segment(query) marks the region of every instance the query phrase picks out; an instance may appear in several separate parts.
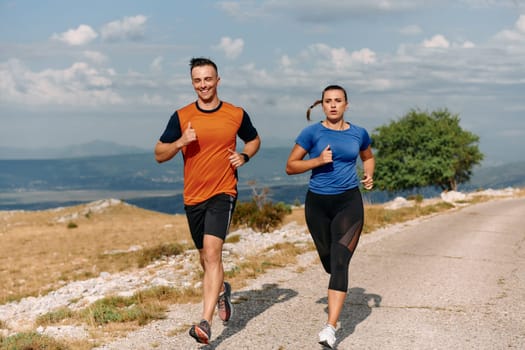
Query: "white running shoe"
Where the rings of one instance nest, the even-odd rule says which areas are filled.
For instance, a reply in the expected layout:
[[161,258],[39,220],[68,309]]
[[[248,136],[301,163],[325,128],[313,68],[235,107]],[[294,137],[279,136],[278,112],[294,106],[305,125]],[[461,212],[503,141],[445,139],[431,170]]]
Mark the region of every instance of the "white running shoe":
[[319,332],[319,344],[320,344],[331,349],[333,349],[334,345],[336,341],[335,332],[336,330],[332,325],[326,324],[324,328]]

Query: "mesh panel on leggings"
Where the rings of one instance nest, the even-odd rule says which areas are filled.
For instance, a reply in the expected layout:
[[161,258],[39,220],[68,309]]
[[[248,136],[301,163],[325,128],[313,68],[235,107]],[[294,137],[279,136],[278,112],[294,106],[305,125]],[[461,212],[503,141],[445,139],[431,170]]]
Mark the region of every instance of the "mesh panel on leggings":
[[347,247],[349,251],[353,254],[355,250],[359,239],[362,228],[362,221],[360,220],[353,225],[349,228],[349,229],[339,241],[339,243]]
[[329,283],[329,289],[346,292],[348,288],[348,270],[351,258],[356,248],[360,235],[362,227],[362,221],[360,220],[350,227],[339,241],[332,243],[331,252],[331,271],[332,271]]

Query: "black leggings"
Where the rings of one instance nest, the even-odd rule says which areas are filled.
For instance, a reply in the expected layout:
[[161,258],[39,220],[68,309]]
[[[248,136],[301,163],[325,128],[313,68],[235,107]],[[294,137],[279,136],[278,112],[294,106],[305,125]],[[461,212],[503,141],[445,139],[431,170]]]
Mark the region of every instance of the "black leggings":
[[348,288],[348,270],[351,258],[357,246],[363,225],[364,217],[364,209],[361,194],[358,187],[337,195],[322,195],[307,191],[305,203],[305,215],[307,225],[314,242],[322,264],[326,272],[330,274],[329,289],[346,292]]

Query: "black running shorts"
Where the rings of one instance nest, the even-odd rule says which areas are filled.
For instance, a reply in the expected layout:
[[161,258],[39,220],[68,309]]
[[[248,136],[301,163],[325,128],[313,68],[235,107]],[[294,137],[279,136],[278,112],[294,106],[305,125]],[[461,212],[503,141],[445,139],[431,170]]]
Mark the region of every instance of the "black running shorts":
[[194,205],[185,205],[184,207],[193,241],[197,249],[202,249],[204,236],[206,234],[215,236],[225,240],[226,236],[228,232],[236,202],[236,197],[226,194],[219,194],[201,203]]

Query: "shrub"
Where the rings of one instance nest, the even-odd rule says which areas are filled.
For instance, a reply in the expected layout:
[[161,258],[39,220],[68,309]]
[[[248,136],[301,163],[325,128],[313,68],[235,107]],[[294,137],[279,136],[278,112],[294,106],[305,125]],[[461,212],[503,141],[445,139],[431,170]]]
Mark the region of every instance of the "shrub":
[[74,222],[70,222],[67,224],[67,228],[69,229],[73,229],[78,227],[78,225]]
[[35,323],[38,325],[46,325],[59,323],[62,320],[73,317],[74,313],[72,310],[66,307],[62,307],[55,310],[38,316]]
[[253,198],[248,202],[238,202],[232,220],[232,226],[246,226],[261,232],[269,232],[281,224],[285,216],[291,213],[292,211],[291,207],[283,202],[273,203],[267,199],[268,189],[263,189],[261,193],[257,193],[254,182],[252,182]]
[[120,323],[137,321],[139,325],[143,325],[154,319],[164,318],[164,312],[166,307],[157,303],[149,304],[139,303],[136,296],[130,297],[112,296],[114,297],[107,297],[98,300],[85,309],[81,311],[81,317],[90,323],[96,325],[102,325],[110,323]]
[[23,333],[18,333],[14,335],[4,338],[0,336],[0,349],[19,349],[30,350],[35,349],[58,350],[66,350],[69,348],[67,346],[47,336],[33,332],[25,332]]

